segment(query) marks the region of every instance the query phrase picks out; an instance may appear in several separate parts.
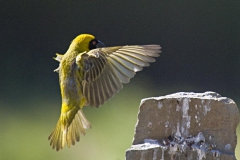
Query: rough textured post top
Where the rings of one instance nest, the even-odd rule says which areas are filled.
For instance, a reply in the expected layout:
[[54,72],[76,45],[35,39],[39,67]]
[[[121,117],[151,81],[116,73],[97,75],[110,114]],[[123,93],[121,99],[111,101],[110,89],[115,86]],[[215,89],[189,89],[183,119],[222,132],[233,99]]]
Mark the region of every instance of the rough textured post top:
[[[222,159],[235,159],[234,153],[237,141],[236,132],[236,128],[239,122],[239,111],[234,101],[228,98],[224,97],[214,92],[197,93],[181,92],[173,94],[159,97],[155,97],[144,99],[141,101],[137,124],[135,129],[135,133],[132,147],[127,150],[126,159],[128,160],[144,158],[142,160],[153,159],[155,158],[160,159],[169,158],[174,159],[177,155],[183,159],[195,158],[199,159],[206,158],[208,159],[220,157]],[[144,153],[152,155],[145,158],[144,157]],[[159,152],[155,149],[159,148]]]

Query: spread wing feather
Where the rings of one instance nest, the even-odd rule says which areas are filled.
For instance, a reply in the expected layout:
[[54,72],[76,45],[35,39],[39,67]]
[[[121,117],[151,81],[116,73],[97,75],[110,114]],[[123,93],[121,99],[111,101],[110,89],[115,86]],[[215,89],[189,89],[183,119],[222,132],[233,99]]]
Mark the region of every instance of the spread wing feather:
[[[96,107],[98,107],[117,93],[123,87],[122,83],[129,83],[130,79],[134,77],[136,71],[141,71],[145,67],[149,66],[149,63],[156,61],[153,57],[158,57],[160,52],[161,47],[158,45],[136,45],[134,46],[125,46],[109,47],[97,49],[92,50],[86,53],[83,65],[84,70],[83,90],[83,94],[86,98],[89,105]],[[79,61],[77,64],[80,65]]]

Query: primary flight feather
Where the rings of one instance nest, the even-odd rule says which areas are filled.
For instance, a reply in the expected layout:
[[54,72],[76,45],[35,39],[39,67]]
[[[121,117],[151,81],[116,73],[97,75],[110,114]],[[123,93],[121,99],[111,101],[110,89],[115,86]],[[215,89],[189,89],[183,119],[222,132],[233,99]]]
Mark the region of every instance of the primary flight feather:
[[137,71],[141,71],[145,67],[149,66],[149,63],[156,61],[153,57],[158,57],[160,52],[161,47],[158,45],[134,45],[126,46],[106,47],[92,35],[88,34],[81,34],[74,39],[70,45],[65,55],[57,54],[56,60],[60,62],[59,66],[55,71],[59,73],[59,78],[62,100],[61,114],[56,126],[49,137],[50,143],[53,149],[60,150],[67,144],[68,147],[75,144],[75,142],[80,140],[80,134],[86,134],[85,129],[92,128],[89,122],[83,114],[82,108],[89,105],[94,107],[98,107],[115,95],[123,87],[122,83],[128,83]]

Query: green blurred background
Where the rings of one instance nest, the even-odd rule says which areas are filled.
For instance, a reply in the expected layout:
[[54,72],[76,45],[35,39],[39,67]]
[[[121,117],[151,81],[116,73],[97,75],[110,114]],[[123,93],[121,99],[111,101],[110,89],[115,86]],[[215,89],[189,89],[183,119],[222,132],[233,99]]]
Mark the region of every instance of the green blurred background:
[[[151,1],[136,0],[130,1],[125,0],[119,1],[58,1],[54,0],[50,1],[39,0],[33,1],[23,1],[0,0],[0,76],[0,159],[13,159],[30,160],[34,159],[103,160],[124,160],[125,150],[130,147],[134,132],[140,100],[147,97],[164,95],[182,91],[202,92],[209,91],[214,91],[224,96],[231,98],[239,105],[240,99],[240,76],[239,72],[240,62],[240,17],[240,1],[228,1],[224,0],[208,1],[170,1],[155,0]],[[83,110],[93,127],[86,135],[81,137],[81,142],[70,148],[57,152],[51,149],[47,138],[54,127],[60,114],[61,101],[57,74],[52,71],[58,67],[58,63],[52,59],[56,52],[64,53],[73,38],[82,33],[92,33],[108,46],[138,44],[161,44],[163,52],[154,64],[140,72],[136,76],[119,94],[98,109],[87,107]],[[240,159],[240,147],[238,147],[238,159]],[[238,134],[240,137],[240,127],[238,127]]]

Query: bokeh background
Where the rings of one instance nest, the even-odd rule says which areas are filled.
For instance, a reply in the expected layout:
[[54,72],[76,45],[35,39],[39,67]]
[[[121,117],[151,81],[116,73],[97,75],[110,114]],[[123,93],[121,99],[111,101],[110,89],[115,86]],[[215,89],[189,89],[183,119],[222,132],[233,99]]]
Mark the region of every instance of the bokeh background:
[[[0,159],[38,160],[53,159],[61,160],[65,159],[72,160],[80,159],[85,160],[123,160],[125,156],[125,150],[130,147],[134,132],[140,100],[145,97],[158,96],[185,91],[197,92],[214,91],[224,96],[231,98],[238,104],[240,103],[240,76],[239,72],[240,62],[240,1],[216,0],[212,1],[192,0],[172,1],[158,0],[146,1],[142,0],[100,1],[59,1],[53,0],[49,1],[43,0],[28,1],[0,0],[0,136]],[[92,33],[108,46],[138,44],[161,44],[163,52],[154,64],[140,72],[136,76],[123,90],[99,109],[87,107],[83,110],[93,127],[86,135],[81,137],[81,142],[70,148],[57,152],[51,149],[47,138],[54,127],[60,114],[61,101],[57,74],[52,71],[58,67],[57,62],[52,59],[56,52],[65,53],[72,39],[82,33]],[[238,146],[237,152],[239,160],[240,147]],[[240,133],[238,128],[239,138]]]

